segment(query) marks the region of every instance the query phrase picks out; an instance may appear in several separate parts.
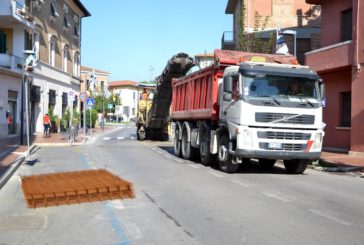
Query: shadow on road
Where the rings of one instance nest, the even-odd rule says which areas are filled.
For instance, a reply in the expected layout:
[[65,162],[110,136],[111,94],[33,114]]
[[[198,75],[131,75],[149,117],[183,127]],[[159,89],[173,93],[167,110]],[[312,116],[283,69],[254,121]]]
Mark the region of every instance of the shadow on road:
[[[278,166],[275,166],[271,169],[267,170],[262,168],[259,164],[257,160],[251,160],[248,162],[246,162],[240,165],[238,171],[234,174],[284,174],[286,175],[285,169]],[[157,146],[162,150],[167,151],[169,154],[174,155],[174,150],[173,146]],[[219,168],[216,160],[215,162],[216,163],[209,167],[213,168],[211,169],[219,170]],[[199,159],[194,159],[196,160],[192,160],[197,164],[201,164]]]

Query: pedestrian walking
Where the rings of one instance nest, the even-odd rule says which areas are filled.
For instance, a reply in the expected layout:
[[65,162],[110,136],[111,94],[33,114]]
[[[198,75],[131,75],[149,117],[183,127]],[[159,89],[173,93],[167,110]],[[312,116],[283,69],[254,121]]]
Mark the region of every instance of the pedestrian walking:
[[45,114],[43,117],[44,130],[44,134],[47,135],[48,135],[50,126],[51,126],[51,122],[48,114]]

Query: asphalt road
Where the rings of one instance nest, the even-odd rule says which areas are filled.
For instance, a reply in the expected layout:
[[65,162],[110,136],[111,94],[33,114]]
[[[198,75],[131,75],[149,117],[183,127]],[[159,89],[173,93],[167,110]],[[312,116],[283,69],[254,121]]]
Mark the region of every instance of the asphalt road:
[[[364,180],[350,176],[338,175],[309,170],[303,175],[286,175],[283,168],[277,165],[271,172],[264,172],[253,161],[242,168],[239,173],[229,175],[197,163],[176,158],[172,153],[171,142],[139,142],[135,140],[135,127],[125,126],[93,139],[83,146],[41,148],[26,161],[0,191],[0,244],[209,244],[331,244],[364,244]],[[27,209],[20,186],[20,176],[44,173],[89,169],[104,168],[132,182],[136,190],[136,199],[130,199],[79,204],[45,208]]]

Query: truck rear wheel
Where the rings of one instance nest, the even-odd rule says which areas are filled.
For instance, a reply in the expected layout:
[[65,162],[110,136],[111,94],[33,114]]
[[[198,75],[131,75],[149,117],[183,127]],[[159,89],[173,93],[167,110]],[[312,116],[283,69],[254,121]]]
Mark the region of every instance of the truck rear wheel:
[[180,128],[176,125],[174,140],[174,152],[177,157],[181,157],[182,156],[181,143],[182,145],[180,138],[179,140]]
[[207,135],[210,131],[208,130],[206,125],[202,124],[200,127],[199,132],[200,141],[199,150],[200,156],[200,160],[203,165],[207,166],[211,165],[216,157],[212,154],[210,152],[210,145],[209,136]]
[[229,147],[229,140],[227,134],[223,134],[220,138],[219,140],[218,153],[218,160],[221,171],[228,173],[234,173],[238,170],[239,166],[239,164],[233,163],[232,158],[228,151]]
[[272,169],[274,165],[276,162],[276,160],[272,159],[259,159],[259,163],[262,168],[268,170]]
[[195,157],[196,149],[192,148],[191,143],[192,142],[188,142],[188,134],[187,130],[183,130],[182,133],[182,142],[181,147],[182,157],[187,160],[191,160]]
[[284,165],[287,173],[292,174],[301,174],[306,170],[309,160],[297,159],[293,160],[284,160]]
[[142,141],[144,141],[146,137],[146,133],[145,129],[143,125],[138,125],[137,130],[137,140]]

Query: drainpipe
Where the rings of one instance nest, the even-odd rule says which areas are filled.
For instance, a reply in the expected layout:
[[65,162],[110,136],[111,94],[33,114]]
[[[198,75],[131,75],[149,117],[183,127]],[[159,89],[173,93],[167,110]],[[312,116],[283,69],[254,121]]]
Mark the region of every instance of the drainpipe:
[[360,13],[360,0],[355,0],[356,6],[357,6],[356,11],[356,20],[355,37],[355,41],[354,45],[355,45],[354,63],[354,64],[358,74],[359,73],[361,72],[361,66],[359,58],[359,50],[360,52],[359,44],[359,37]]

